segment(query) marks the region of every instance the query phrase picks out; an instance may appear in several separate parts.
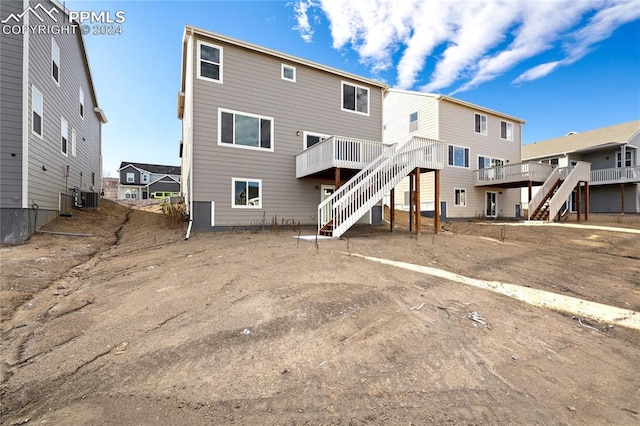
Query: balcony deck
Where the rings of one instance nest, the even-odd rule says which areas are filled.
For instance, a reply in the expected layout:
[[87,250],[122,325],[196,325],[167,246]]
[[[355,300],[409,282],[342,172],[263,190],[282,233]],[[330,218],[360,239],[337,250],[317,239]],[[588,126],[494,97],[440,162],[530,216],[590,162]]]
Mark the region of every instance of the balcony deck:
[[338,168],[350,170],[360,170],[364,168],[384,152],[393,148],[391,145],[365,140],[340,136],[331,136],[296,155],[296,177],[300,178],[325,172],[334,168]]
[[507,188],[527,187],[530,181],[533,186],[542,185],[551,173],[554,167],[548,164],[531,162],[522,163],[503,165],[493,167],[474,171],[475,178],[474,181],[474,186],[479,186]]
[[640,166],[634,166],[636,167],[614,168],[591,170],[591,176],[590,185],[604,185],[613,184],[636,183],[640,183]]

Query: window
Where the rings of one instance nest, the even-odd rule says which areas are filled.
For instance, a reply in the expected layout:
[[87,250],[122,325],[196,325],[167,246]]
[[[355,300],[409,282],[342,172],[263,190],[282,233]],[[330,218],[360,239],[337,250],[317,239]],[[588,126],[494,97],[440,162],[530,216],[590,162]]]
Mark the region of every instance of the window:
[[281,79],[286,80],[294,82],[296,81],[296,68],[288,65],[282,64],[281,69]]
[[418,111],[411,113],[409,117],[409,132],[414,132],[418,130]]
[[135,178],[134,173],[127,173],[126,176],[126,182],[129,183],[133,183],[135,182]]
[[450,145],[448,147],[448,164],[453,166],[460,167],[464,167],[469,168],[469,150],[470,149],[456,146]]
[[504,165],[504,160],[492,158],[491,157],[479,156],[478,159],[478,169],[490,168],[493,167],[497,166]]
[[147,173],[142,173],[141,176],[141,182],[144,183],[149,183],[150,175]]
[[342,82],[342,110],[351,111],[369,116],[369,88],[361,87]]
[[60,49],[58,45],[52,37],[51,53],[52,67],[52,76],[55,82],[59,85],[60,83]]
[[32,132],[41,138],[43,137],[43,96],[39,90],[32,86],[31,100],[32,104]]
[[67,121],[63,118],[61,118],[61,151],[65,156],[68,155],[68,125]]
[[237,178],[232,178],[232,207],[237,208],[261,208],[261,196],[262,184],[261,180],[257,180]]
[[227,144],[239,147],[260,149],[273,151],[273,118],[247,114],[219,109],[219,124],[218,128],[219,144]]
[[487,134],[487,116],[475,113],[475,133],[477,133],[485,135]]
[[632,152],[627,150],[626,152],[625,150],[625,163],[623,167],[621,159],[622,159],[622,153],[617,151],[616,156],[616,164],[617,168],[628,167],[632,167]]
[[502,121],[501,122],[501,139],[512,141],[513,141],[513,123]]
[[82,118],[84,118],[84,92],[82,88],[80,86],[79,91],[79,113]]
[[137,199],[138,197],[138,189],[136,188],[126,188],[124,193],[125,197],[125,199]]
[[73,157],[76,157],[76,130],[74,129],[72,129],[71,136],[71,153]]
[[454,197],[454,205],[457,206],[466,206],[466,189],[454,189],[455,192]]
[[198,49],[198,78],[221,83],[223,82],[223,71],[222,67],[223,49],[220,47],[199,41],[197,42]]
[[327,135],[308,132],[304,132],[304,149],[306,149],[328,138],[329,136]]

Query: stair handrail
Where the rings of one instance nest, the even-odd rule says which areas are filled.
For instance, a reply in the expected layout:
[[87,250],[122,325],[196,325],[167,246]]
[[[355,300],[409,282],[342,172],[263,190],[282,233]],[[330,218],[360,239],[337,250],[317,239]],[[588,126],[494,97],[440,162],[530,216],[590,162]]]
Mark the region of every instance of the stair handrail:
[[334,191],[334,193],[329,197],[321,202],[318,207],[318,230],[322,229],[331,219],[331,214],[327,219],[324,214],[327,210],[326,206],[330,204],[332,205],[334,200],[342,196],[361,181],[379,165],[392,155],[397,149],[410,141],[408,140],[401,143],[390,144],[388,149],[386,150],[376,158],[366,167],[361,170],[344,184]]
[[560,170],[556,166],[552,171],[543,184],[529,202],[528,207],[528,218],[530,221],[535,211],[539,208],[548,192],[551,190],[560,177]]
[[579,182],[589,182],[591,173],[591,163],[579,161],[571,170],[553,196],[549,201],[549,214],[548,221],[553,221],[553,220],[563,205],[568,199]]
[[[366,176],[350,189],[332,202],[330,211],[333,222],[333,236],[339,236],[345,232],[404,178],[417,167],[427,167],[436,165],[442,168],[444,164],[444,143],[433,139],[414,137],[396,148],[395,152],[375,167],[370,167],[370,171]],[[319,206],[319,215],[323,213],[323,206]],[[434,160],[437,155],[439,160]]]

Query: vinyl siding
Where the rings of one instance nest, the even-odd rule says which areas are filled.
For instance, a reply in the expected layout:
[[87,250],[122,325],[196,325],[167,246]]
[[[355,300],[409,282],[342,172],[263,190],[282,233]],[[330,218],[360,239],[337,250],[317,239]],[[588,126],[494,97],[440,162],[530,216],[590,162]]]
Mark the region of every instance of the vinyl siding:
[[[447,216],[451,218],[461,218],[480,217],[484,215],[486,191],[498,193],[497,206],[499,217],[515,217],[515,205],[520,203],[520,189],[482,188],[474,187],[474,172],[478,165],[478,156],[483,156],[502,159],[512,164],[520,162],[521,124],[505,118],[446,100],[438,100],[436,96],[407,92],[398,92],[390,91],[385,98],[385,128],[384,139],[386,143],[405,140],[412,136],[420,136],[442,140],[445,144],[469,148],[469,168],[449,166],[445,157],[445,166],[441,172],[440,200],[447,203]],[[433,201],[435,197],[433,172],[421,174],[421,202]],[[487,116],[487,135],[475,134],[475,112]],[[500,120],[513,123],[513,141],[507,141],[500,138]],[[404,194],[409,188],[408,179],[404,179],[396,188],[396,204],[404,203]],[[467,196],[467,206],[455,206],[455,189],[465,189]],[[419,111],[419,132],[409,132],[409,114]]]
[[[130,165],[120,169],[119,175],[120,173],[120,183],[123,185],[141,185],[141,172],[135,167]],[[134,173],[134,182],[128,182],[127,180],[127,173]]]
[[[276,216],[281,219],[291,219],[306,224],[317,224],[317,206],[320,201],[320,191],[314,188],[323,182],[313,179],[295,179],[295,155],[303,150],[303,131],[341,135],[377,141],[382,141],[382,92],[380,88],[370,87],[370,115],[366,116],[341,110],[342,81],[362,86],[360,82],[348,80],[296,63],[296,83],[281,79],[281,59],[216,41],[211,44],[223,47],[223,66],[224,84],[193,78],[193,180],[194,202],[216,202],[216,225],[245,225]],[[246,149],[218,145],[218,108],[274,118],[273,152]],[[262,209],[244,209],[232,208],[232,178],[262,179]],[[193,50],[193,73],[197,70],[197,51]],[[185,120],[189,115],[189,95],[185,101]],[[202,218],[204,222],[210,223],[210,218]],[[189,174],[186,168],[183,180]],[[197,44],[193,42],[193,49],[197,49]]]
[[[440,101],[439,106],[440,139],[448,144],[469,148],[469,169],[446,165],[442,172],[441,179],[441,201],[447,202],[447,214],[449,218],[462,217],[480,217],[484,215],[486,192],[498,192],[497,203],[497,212],[499,217],[515,217],[515,205],[520,203],[520,189],[512,189],[473,187],[474,172],[478,167],[478,156],[484,156],[501,159],[511,164],[520,162],[521,125],[513,121],[513,142],[500,139],[500,125],[501,117],[447,101]],[[487,135],[476,134],[474,130],[475,112],[487,116]],[[467,192],[467,205],[463,207],[454,206],[455,188],[465,188]]]
[[148,191],[150,197],[153,192],[159,191],[162,192],[179,192],[180,188],[179,183],[171,179],[167,178],[167,179],[155,182],[149,186],[149,190]]
[[[100,122],[94,111],[95,103],[89,83],[89,78],[83,59],[82,47],[76,34],[59,34],[55,35],[37,34],[29,36],[29,104],[30,100],[31,85],[35,85],[43,95],[43,120],[44,138],[40,139],[29,131],[29,186],[28,190],[29,204],[37,203],[41,209],[58,209],[59,193],[67,192],[71,188],[77,188],[81,191],[99,192],[101,172],[100,168],[101,146]],[[60,85],[58,86],[51,76],[51,41],[53,37],[60,48]],[[68,156],[61,154],[61,117],[68,121]],[[84,92],[84,120],[79,116],[79,90],[81,86]],[[76,132],[76,158],[72,154],[71,141],[73,128]],[[53,7],[52,3],[39,1],[48,8]],[[29,130],[31,127],[31,105],[29,105]],[[95,172],[95,185],[92,185],[91,176]],[[38,1],[30,1],[31,7],[37,5]],[[65,178],[67,166],[69,167],[69,177]]]
[[[22,35],[4,34],[0,37],[0,99],[0,152],[0,208],[22,208],[22,176],[23,146],[22,142],[23,120],[23,39]],[[0,5],[0,16],[6,17],[13,13],[20,13],[24,7],[22,1],[2,1]]]

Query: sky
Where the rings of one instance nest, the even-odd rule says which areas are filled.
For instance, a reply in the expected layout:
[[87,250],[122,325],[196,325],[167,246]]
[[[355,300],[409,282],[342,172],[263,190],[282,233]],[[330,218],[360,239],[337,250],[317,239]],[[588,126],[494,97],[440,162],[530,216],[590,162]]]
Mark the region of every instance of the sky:
[[103,175],[115,176],[121,161],[171,165],[180,165],[179,148],[182,127],[175,112],[180,83],[182,35],[187,24],[380,81],[394,88],[444,94],[525,120],[521,143],[526,144],[565,135],[570,131],[584,131],[640,119],[640,7],[637,0],[413,0],[161,1],[67,1],[65,7],[77,11],[107,11],[113,18],[119,10],[125,17],[120,34],[102,35],[86,34],[85,41],[99,104],[109,120],[103,127]]

